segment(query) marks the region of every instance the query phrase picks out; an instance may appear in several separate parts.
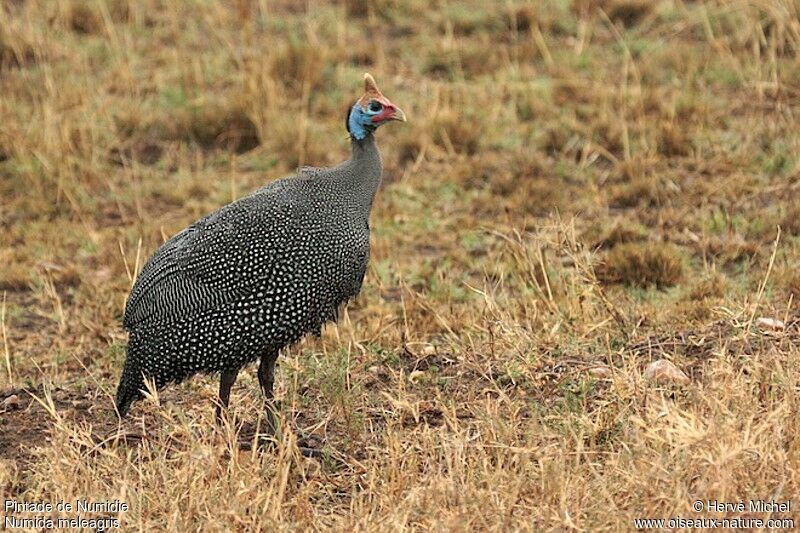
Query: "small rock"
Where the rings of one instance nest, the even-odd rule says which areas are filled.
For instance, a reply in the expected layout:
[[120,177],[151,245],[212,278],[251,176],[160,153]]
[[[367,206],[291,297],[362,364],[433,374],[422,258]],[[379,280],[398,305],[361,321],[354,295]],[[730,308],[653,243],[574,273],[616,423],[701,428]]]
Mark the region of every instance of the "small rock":
[[20,409],[21,405],[18,395],[12,394],[4,399],[2,403],[3,407],[8,410],[13,409]]
[[648,364],[644,372],[644,378],[650,381],[663,384],[685,384],[690,381],[689,377],[679,368],[673,363],[665,359],[661,359]]
[[46,261],[42,261],[38,263],[38,266],[45,270],[59,272],[64,271],[65,267],[61,265],[54,263]]
[[106,267],[98,268],[94,273],[95,281],[100,282],[108,281],[112,276],[112,272],[110,268]]
[[409,381],[412,383],[417,383],[417,382],[424,374],[424,372],[417,370],[413,371],[409,374]]
[[612,372],[610,368],[604,365],[602,366],[596,366],[589,369],[588,372],[590,375],[598,379],[610,379],[612,375]]
[[756,325],[762,329],[779,330],[785,330],[785,323],[782,321],[777,319],[765,317],[759,317],[756,321]]
[[436,354],[436,347],[432,345],[428,344],[429,345],[425,345],[422,349],[422,353],[427,356]]

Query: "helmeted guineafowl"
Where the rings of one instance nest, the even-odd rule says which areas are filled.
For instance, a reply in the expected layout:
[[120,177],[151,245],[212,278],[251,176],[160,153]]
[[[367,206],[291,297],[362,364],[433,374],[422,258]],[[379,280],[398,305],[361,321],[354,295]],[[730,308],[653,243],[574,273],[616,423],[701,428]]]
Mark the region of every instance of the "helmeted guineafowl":
[[323,323],[336,320],[339,307],[358,294],[369,260],[369,217],[374,197],[381,180],[382,164],[373,134],[380,124],[393,120],[405,121],[405,114],[380,93],[372,76],[365,74],[365,94],[348,110],[346,125],[352,144],[352,157],[334,168],[302,168],[297,175],[280,179],[202,218],[164,243],[145,264],[130,294],[122,323],[129,333],[127,354],[115,400],[119,415],[124,416],[145,387],[143,378],[153,379],[157,389],[201,372],[221,372],[217,420],[229,403],[230,390],[241,367],[260,358],[258,376],[266,401],[269,430],[275,429],[271,402],[275,364],[279,351],[309,333],[319,335]]

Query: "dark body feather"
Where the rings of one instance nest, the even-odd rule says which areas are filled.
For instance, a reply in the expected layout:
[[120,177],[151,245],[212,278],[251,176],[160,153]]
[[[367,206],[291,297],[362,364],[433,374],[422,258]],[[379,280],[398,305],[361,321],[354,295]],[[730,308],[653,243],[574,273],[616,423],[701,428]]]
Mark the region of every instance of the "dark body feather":
[[337,319],[338,307],[359,293],[369,258],[369,214],[381,176],[381,160],[372,135],[362,140],[352,140],[352,158],[330,169],[305,168],[296,176],[280,179],[204,217],[165,242],[146,263],[130,294],[122,323],[130,333],[127,356],[117,394],[117,408],[123,416],[144,387],[143,376],[154,380],[157,388],[180,381],[196,373],[236,370],[269,352],[275,352],[309,333],[318,335],[325,322]]

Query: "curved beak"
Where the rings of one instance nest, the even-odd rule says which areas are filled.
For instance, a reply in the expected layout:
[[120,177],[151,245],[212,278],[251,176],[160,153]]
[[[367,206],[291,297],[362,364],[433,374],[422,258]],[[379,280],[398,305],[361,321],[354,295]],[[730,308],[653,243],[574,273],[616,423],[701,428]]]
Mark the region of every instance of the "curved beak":
[[395,110],[394,114],[389,117],[390,120],[396,120],[404,122],[407,122],[406,116],[404,112],[398,107],[395,107]]

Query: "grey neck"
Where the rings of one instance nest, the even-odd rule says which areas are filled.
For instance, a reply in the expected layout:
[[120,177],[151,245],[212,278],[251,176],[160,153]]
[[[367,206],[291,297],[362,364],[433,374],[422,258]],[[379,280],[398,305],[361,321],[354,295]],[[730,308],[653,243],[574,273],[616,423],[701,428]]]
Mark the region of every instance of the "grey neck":
[[369,217],[374,198],[381,181],[382,169],[382,161],[373,134],[369,133],[364,139],[358,140],[351,137],[352,155],[350,159],[343,164],[345,172],[341,176],[346,183],[342,184],[353,200],[355,206],[364,217]]

